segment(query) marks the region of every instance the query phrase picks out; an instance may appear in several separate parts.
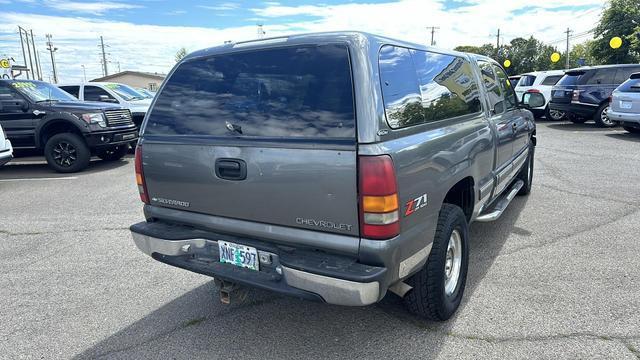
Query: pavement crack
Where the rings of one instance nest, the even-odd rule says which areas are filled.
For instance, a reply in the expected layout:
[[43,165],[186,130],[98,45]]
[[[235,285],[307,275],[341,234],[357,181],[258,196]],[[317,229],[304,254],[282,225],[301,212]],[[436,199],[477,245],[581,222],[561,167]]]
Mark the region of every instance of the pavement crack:
[[608,201],[637,207],[640,207],[640,203],[631,201],[625,201],[620,199],[616,199],[592,194],[578,192],[565,189],[546,184],[541,184],[538,186],[544,187],[560,192],[573,195],[581,196],[585,196],[590,198]]
[[622,341],[622,342],[625,346],[636,358],[640,359],[640,351],[637,349],[631,344],[626,341]]
[[46,231],[22,232],[13,232],[5,230],[0,230],[0,234],[5,234],[9,236],[21,236],[40,235],[55,234],[76,233],[80,233],[98,231],[116,231],[129,230],[129,227],[103,227],[105,228],[81,229]]
[[631,351],[638,357],[638,351],[631,345],[625,341],[630,340],[637,339],[639,335],[631,336],[613,336],[605,335],[589,332],[576,332],[564,334],[543,335],[537,336],[512,336],[500,337],[460,334],[452,332],[449,332],[445,335],[461,339],[485,341],[489,343],[496,344],[510,342],[516,342],[527,341],[534,342],[558,340],[571,339],[587,339],[607,341],[618,341],[623,343]]

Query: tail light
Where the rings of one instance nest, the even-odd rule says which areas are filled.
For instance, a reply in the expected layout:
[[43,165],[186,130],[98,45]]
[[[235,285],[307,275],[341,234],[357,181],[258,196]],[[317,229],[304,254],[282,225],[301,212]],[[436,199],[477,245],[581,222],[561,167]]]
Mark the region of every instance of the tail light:
[[572,97],[572,101],[574,102],[578,102],[579,100],[580,90],[573,90]]
[[148,195],[145,181],[144,176],[142,162],[142,146],[138,145],[135,151],[135,169],[136,181],[138,188],[141,201],[145,203],[145,204],[149,204],[149,199]]
[[389,239],[399,234],[400,227],[399,222],[399,212],[396,177],[391,157],[387,155],[380,156],[359,156],[359,163],[360,218],[361,226],[361,236],[365,238],[374,239]]
[[540,90],[536,89],[530,89],[525,92],[529,93],[540,93]]
[[611,103],[612,101],[612,96],[609,96],[608,98],[608,102]]

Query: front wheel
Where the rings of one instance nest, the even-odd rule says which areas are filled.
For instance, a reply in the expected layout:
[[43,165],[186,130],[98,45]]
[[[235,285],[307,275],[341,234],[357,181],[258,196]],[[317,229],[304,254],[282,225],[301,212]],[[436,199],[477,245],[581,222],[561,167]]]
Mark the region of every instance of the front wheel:
[[610,108],[608,103],[605,103],[599,107],[594,116],[594,120],[595,122],[598,126],[607,128],[616,126],[616,123],[611,120],[608,115],[609,108]]
[[565,117],[565,112],[563,111],[552,109],[551,110],[549,106],[547,106],[545,110],[545,116],[547,120],[560,121],[564,119]]
[[440,211],[436,231],[430,254],[424,267],[406,281],[412,288],[404,299],[405,305],[410,312],[430,320],[441,321],[449,319],[455,312],[459,306],[464,292],[467,274],[469,249],[468,248],[468,226],[465,214],[460,207],[444,203]]
[[89,164],[91,155],[88,147],[83,138],[76,134],[72,133],[61,133],[52,136],[46,143],[44,151],[48,165],[57,172],[66,173],[77,172],[86,168]]
[[128,143],[123,145],[121,145],[103,149],[96,151],[96,155],[103,160],[108,161],[114,161],[119,160],[125,156],[128,153],[129,147]]
[[623,129],[630,133],[636,134],[640,134],[640,128],[636,128],[632,127],[624,126]]

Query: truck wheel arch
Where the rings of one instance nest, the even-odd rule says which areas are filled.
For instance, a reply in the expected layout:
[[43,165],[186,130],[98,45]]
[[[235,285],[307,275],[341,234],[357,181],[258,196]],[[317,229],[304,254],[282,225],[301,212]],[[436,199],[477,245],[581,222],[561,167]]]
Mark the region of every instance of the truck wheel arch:
[[463,211],[468,221],[470,221],[474,210],[475,200],[475,182],[472,176],[468,176],[463,178],[450,188],[444,198],[443,203],[453,204],[461,208]]
[[83,129],[76,123],[77,119],[71,119],[65,116],[63,117],[53,117],[40,122],[40,123],[36,129],[35,140],[36,144],[36,148],[43,148],[49,138],[54,135],[59,133],[66,132],[75,133],[83,137]]

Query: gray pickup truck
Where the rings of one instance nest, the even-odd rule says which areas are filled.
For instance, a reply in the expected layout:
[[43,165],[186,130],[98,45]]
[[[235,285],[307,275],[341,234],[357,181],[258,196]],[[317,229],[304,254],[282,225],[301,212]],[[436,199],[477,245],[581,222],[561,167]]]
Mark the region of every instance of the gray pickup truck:
[[541,94],[527,94],[520,104],[504,70],[494,61],[485,57],[436,49],[358,32],[341,32],[301,35],[229,44],[192,53],[175,66],[157,95],[144,122],[135,158],[136,178],[146,220],[130,227],[136,246],[157,261],[216,278],[223,302],[228,302],[238,285],[267,289],[301,298],[342,305],[363,306],[382,300],[388,290],[403,297],[410,312],[435,320],[446,320],[455,312],[463,296],[468,264],[470,222],[496,220],[516,194],[528,194],[531,188],[536,130],[532,114],[525,108],[540,106],[545,100]]

